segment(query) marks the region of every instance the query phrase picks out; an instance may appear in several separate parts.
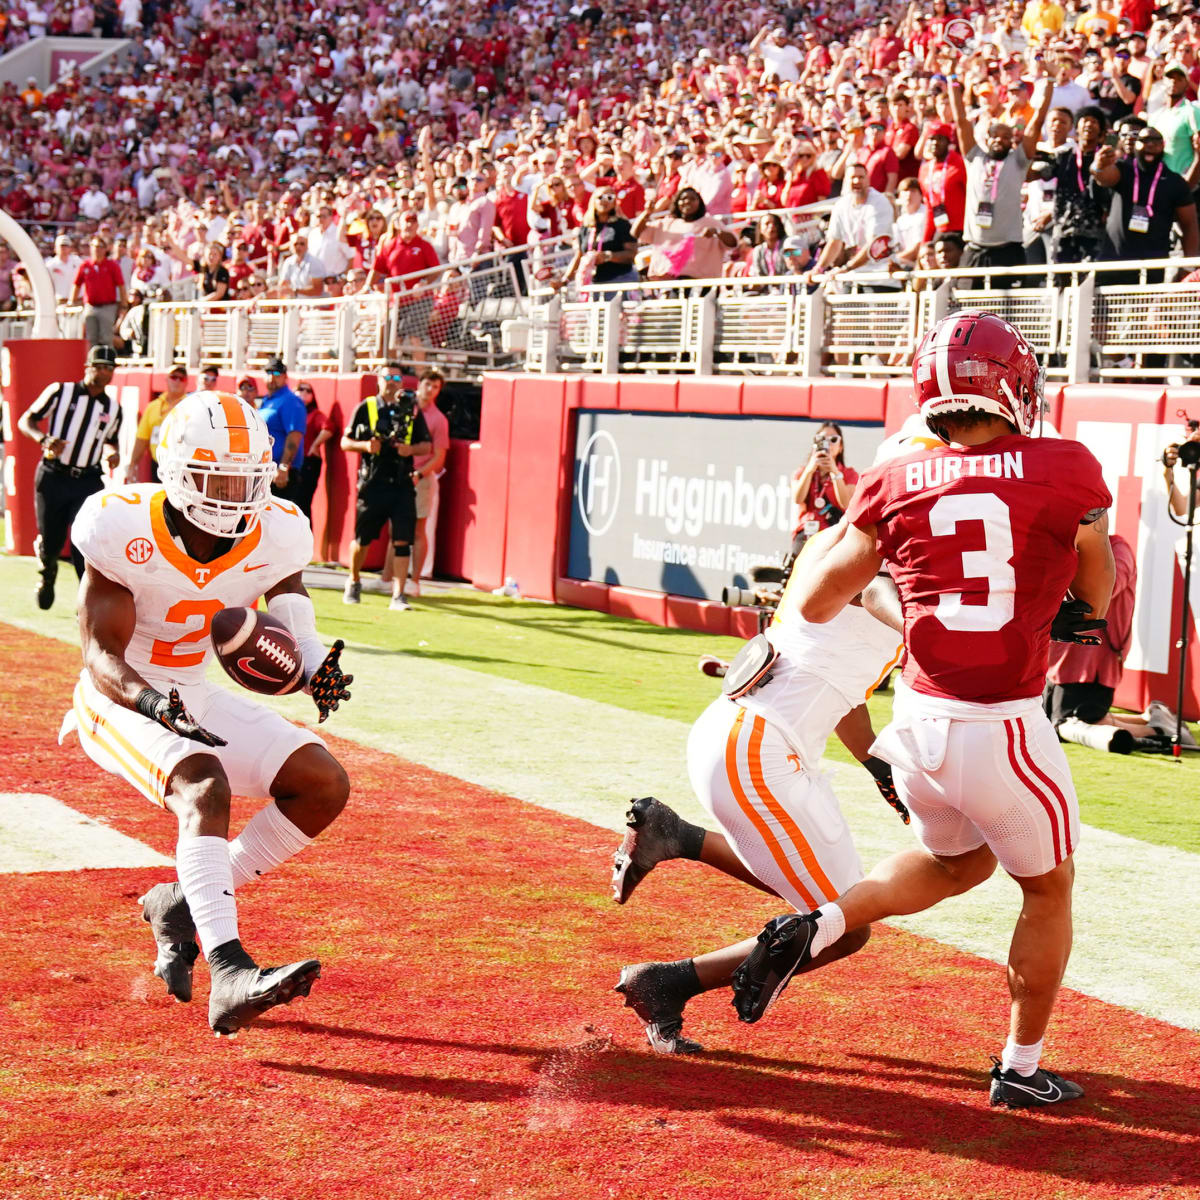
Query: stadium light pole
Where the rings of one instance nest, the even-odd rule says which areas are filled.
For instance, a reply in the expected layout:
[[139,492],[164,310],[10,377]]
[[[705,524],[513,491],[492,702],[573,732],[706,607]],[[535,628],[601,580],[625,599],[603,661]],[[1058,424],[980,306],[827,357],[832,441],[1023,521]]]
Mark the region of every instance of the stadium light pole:
[[9,212],[0,207],[0,235],[16,253],[19,261],[26,271],[32,288],[34,304],[34,319],[31,337],[37,339],[53,339],[61,336],[57,315],[57,301],[52,278],[36,245],[28,233]]

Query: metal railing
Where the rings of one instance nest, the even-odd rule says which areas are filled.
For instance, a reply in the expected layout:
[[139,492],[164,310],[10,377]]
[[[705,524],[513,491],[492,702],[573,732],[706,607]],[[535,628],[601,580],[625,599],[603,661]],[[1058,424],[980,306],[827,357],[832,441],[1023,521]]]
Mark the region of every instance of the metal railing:
[[1073,382],[1115,377],[1181,381],[1200,374],[1200,285],[1139,283],[1164,269],[1200,266],[1200,260],[1174,260],[961,271],[920,271],[906,277],[877,273],[844,275],[837,285],[812,288],[794,277],[661,281],[590,287],[587,300],[566,298],[543,288],[535,291],[526,370],[657,371],[708,373],[884,376],[906,376],[918,341],[942,316],[971,307],[996,312],[1021,329],[1039,351],[1050,378]]
[[[543,269],[575,251],[567,239],[557,239],[389,280],[382,291],[342,297],[221,302],[163,300],[150,306],[147,354],[129,362],[165,370],[179,362],[193,369],[206,362],[233,372],[260,369],[277,354],[299,373],[374,371],[391,357],[437,366],[450,378],[477,379],[487,370],[634,372],[882,377],[906,375],[919,338],[944,315],[973,306],[989,309],[1012,321],[1034,343],[1052,379],[1075,382],[1116,378],[1181,381],[1200,376],[1200,285],[1151,282],[1163,269],[1200,266],[1200,259],[963,271],[920,271],[907,276],[850,273],[831,286],[812,288],[796,275],[589,285],[585,299],[547,289]],[[0,315],[0,340],[30,336],[32,313]],[[62,309],[58,316],[64,336],[82,336],[82,311]]]

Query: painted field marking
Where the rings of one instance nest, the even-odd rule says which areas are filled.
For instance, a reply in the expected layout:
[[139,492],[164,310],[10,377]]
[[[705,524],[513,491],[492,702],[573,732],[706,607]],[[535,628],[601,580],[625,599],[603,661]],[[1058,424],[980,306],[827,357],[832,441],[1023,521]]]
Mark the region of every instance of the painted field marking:
[[24,873],[143,867],[171,865],[172,861],[146,845],[82,814],[50,796],[36,793],[0,793],[0,873]]
[[[371,647],[349,643],[343,663],[355,676],[354,697],[323,729],[458,778],[617,832],[630,797],[652,793],[701,825],[711,823],[690,792],[684,763],[688,723],[644,714],[418,656],[383,654]],[[1080,992],[1189,1029],[1200,1030],[1200,927],[1185,915],[1200,908],[1200,856],[1084,825],[1075,894],[1076,942],[1065,983]],[[1018,886],[1000,872],[985,885],[927,912],[890,922],[898,927],[999,963],[1005,961],[1019,902]],[[914,843],[910,834],[881,799],[864,771],[825,761],[865,866]],[[267,701],[289,717],[314,724],[312,701],[302,696]],[[48,632],[77,644],[76,624],[63,622]],[[47,634],[32,618],[5,616],[7,623]],[[1129,913],[1137,913],[1136,937],[1127,928]],[[229,683],[215,664],[212,679]],[[520,715],[520,735],[514,736],[514,714]],[[597,891],[606,892],[607,880],[597,878]]]

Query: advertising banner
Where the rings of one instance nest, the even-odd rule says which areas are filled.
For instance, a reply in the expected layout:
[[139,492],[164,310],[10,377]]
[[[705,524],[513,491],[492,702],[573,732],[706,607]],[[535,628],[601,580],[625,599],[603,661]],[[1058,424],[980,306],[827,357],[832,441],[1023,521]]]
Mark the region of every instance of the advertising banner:
[[[577,415],[568,565],[569,577],[717,601],[728,584],[748,585],[750,568],[759,564],[779,564],[789,549],[799,510],[793,498],[793,475],[808,462],[821,421],[792,418],[746,417],[581,409]],[[846,464],[861,471],[869,465],[884,433],[882,424],[843,425]]]

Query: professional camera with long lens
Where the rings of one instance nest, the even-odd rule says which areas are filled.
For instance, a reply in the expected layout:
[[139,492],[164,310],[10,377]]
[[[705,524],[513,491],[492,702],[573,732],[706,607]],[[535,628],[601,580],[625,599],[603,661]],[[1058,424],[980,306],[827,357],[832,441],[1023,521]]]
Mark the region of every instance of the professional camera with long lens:
[[782,565],[762,564],[750,568],[751,587],[745,588],[735,584],[722,588],[722,604],[731,607],[747,607],[757,610],[760,631],[766,628],[779,605],[796,557],[789,553]]

